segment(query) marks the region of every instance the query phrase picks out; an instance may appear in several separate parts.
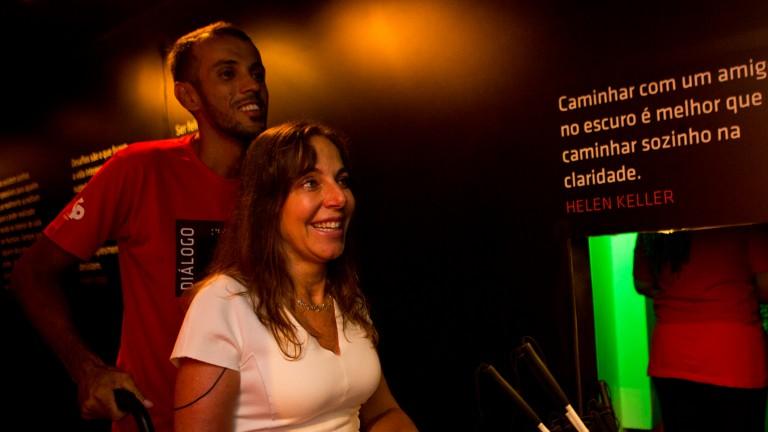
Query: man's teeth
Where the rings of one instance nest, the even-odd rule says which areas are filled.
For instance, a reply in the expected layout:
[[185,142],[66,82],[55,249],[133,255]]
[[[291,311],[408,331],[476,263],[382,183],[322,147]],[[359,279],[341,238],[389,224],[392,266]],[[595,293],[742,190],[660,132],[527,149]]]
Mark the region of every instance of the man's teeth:
[[240,109],[242,111],[252,111],[259,110],[259,106],[257,104],[253,103],[242,106]]
[[335,221],[331,222],[324,222],[312,224],[313,227],[317,229],[326,230],[336,230],[341,228],[341,222],[339,221]]

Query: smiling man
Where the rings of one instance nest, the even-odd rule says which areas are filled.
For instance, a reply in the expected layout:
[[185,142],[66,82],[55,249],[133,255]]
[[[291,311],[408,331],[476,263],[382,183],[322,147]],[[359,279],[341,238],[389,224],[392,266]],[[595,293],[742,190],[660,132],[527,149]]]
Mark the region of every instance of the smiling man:
[[[12,285],[30,319],[62,361],[77,384],[81,413],[84,418],[105,418],[120,419],[125,415],[115,405],[113,390],[119,388],[130,390],[148,407],[157,431],[173,430],[173,391],[176,369],[168,360],[185,311],[184,293],[200,276],[211,250],[206,250],[234,207],[241,158],[252,139],[265,129],[268,104],[265,70],[259,52],[247,34],[228,23],[218,22],[183,35],[174,45],[169,55],[176,99],[196,118],[199,129],[197,133],[174,139],[136,143],[115,154],[47,228],[16,264],[12,278]],[[62,273],[80,260],[89,259],[105,240],[117,240],[119,248],[119,259],[124,310],[120,349],[116,367],[106,364],[87,347],[75,330],[62,290]],[[120,430],[132,425],[124,418],[112,428]]]

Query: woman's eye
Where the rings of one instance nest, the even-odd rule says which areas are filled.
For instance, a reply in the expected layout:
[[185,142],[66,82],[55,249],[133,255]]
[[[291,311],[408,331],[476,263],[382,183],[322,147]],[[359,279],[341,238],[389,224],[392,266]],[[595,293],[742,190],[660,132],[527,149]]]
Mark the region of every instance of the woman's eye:
[[343,175],[337,178],[337,183],[341,186],[345,188],[349,188],[350,184],[350,179],[349,175]]
[[311,178],[307,179],[305,179],[301,182],[301,186],[306,190],[313,190],[317,188],[319,184],[318,183],[315,179]]

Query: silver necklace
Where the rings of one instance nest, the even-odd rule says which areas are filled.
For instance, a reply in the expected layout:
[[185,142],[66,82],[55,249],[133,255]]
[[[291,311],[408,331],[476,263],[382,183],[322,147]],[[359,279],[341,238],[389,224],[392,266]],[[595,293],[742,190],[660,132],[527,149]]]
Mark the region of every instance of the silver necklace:
[[308,303],[300,299],[296,298],[296,304],[302,309],[312,312],[322,312],[329,309],[333,304],[332,300],[330,296],[326,296],[324,302],[318,304],[314,304]]

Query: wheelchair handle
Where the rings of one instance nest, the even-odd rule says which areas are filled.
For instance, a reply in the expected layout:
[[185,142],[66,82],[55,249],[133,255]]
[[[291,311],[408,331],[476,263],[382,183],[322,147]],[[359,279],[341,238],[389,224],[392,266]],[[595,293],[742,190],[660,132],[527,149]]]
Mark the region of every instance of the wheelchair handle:
[[136,423],[139,432],[155,432],[151,418],[146,408],[131,391],[123,389],[115,389],[114,392],[115,401],[119,409],[132,415]]

